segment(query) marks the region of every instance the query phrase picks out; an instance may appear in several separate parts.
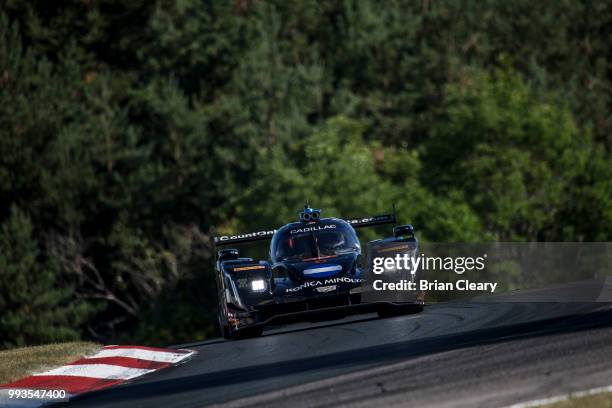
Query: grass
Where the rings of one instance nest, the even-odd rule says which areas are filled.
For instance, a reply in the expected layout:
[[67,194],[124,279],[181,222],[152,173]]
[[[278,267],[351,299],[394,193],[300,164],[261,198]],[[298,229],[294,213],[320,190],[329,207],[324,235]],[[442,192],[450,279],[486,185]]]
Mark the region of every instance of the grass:
[[0,384],[7,383],[27,376],[33,373],[43,371],[75,361],[84,356],[93,354],[102,347],[101,345],[90,342],[65,342],[38,346],[26,347],[0,351]]
[[599,394],[581,397],[571,398],[567,400],[558,402],[543,406],[546,408],[612,408],[612,393],[607,392]]

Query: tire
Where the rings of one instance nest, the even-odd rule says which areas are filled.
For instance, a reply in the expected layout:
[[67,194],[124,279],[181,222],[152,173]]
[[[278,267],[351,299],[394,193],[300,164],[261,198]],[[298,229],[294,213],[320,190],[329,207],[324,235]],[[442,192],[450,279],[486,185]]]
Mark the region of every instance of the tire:
[[227,324],[221,323],[221,320],[219,323],[221,334],[224,339],[231,340],[245,339],[247,338],[260,337],[263,333],[263,327],[255,327],[240,329],[239,330],[233,329]]
[[233,335],[232,331],[227,325],[223,325],[221,328],[223,338],[226,339],[230,340],[233,339]]
[[405,305],[401,305],[387,306],[382,308],[377,311],[377,313],[380,318],[384,318],[395,317],[405,315],[418,313],[423,310],[423,305],[417,304],[409,304]]
[[238,329],[232,328],[229,324],[225,319],[225,314],[219,312],[218,318],[218,322],[221,335],[224,339],[230,340],[234,340],[247,338],[258,337],[263,334],[263,327],[259,326],[242,328],[243,329]]
[[232,329],[229,326],[229,325],[222,322],[221,318],[219,318],[219,326],[221,334],[221,336],[225,339],[232,339],[233,337]]

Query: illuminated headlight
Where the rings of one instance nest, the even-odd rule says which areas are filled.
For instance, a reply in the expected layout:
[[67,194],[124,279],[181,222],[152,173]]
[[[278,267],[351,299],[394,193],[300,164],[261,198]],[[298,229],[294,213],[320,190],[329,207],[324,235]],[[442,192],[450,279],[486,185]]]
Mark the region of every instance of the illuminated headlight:
[[258,292],[256,291],[261,291],[265,290],[265,281],[261,279],[259,279],[251,281],[251,285],[252,291]]

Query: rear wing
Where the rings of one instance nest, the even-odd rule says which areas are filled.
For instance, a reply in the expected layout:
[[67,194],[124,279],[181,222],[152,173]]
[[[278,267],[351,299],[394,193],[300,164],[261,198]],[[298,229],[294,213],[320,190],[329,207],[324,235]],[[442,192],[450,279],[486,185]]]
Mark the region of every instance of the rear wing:
[[389,214],[380,215],[372,217],[357,219],[350,219],[344,220],[353,226],[353,228],[357,228],[373,226],[387,224],[396,224],[396,215],[394,211],[393,213]]
[[[222,246],[240,243],[271,239],[277,229],[267,230],[228,236],[214,236],[214,244],[217,246]],[[386,214],[370,217],[351,219],[344,220],[349,223],[353,228],[357,228],[388,224],[395,224],[396,222],[395,210],[392,214]]]
[[241,234],[229,236],[214,236],[214,242],[216,246],[222,246],[237,243],[248,242],[262,240],[271,239],[276,231],[276,229],[272,230],[260,231],[249,233]]

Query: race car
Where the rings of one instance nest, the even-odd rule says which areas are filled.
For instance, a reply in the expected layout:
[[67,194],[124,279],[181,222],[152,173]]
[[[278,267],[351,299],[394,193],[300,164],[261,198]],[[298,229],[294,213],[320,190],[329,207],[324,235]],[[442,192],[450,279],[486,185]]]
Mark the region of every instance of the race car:
[[[269,260],[256,260],[240,256],[238,248],[222,248],[216,255],[215,265],[218,302],[218,319],[222,336],[228,339],[260,336],[265,325],[304,321],[316,321],[340,318],[352,313],[365,313],[376,312],[382,317],[404,313],[410,313],[422,310],[423,300],[416,295],[408,300],[392,301],[374,298],[368,299],[368,263],[362,254],[361,245],[355,229],[365,227],[396,223],[395,209],[391,214],[355,219],[321,218],[321,211],[313,208],[306,204],[297,222],[288,223],[280,228],[230,236],[214,237],[214,247],[220,247],[254,241],[271,239],[269,254]],[[402,225],[393,227],[393,236],[368,243],[370,255],[380,248],[395,249],[389,244],[408,243],[404,248],[415,252],[418,245],[412,225]]]

